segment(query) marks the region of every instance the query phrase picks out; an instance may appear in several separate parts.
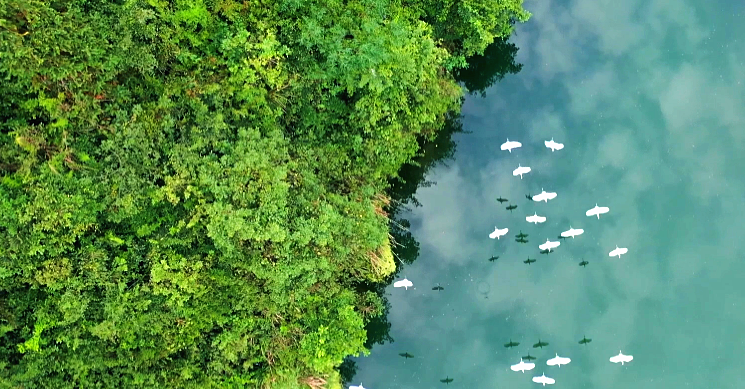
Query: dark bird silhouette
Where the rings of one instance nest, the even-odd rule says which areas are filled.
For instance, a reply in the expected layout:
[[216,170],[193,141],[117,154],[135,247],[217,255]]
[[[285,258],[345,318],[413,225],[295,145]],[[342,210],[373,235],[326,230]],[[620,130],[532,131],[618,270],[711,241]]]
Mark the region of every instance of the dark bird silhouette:
[[581,344],[585,345],[591,342],[592,340],[593,339],[589,339],[584,336],[583,335],[583,339],[579,341],[579,344]]
[[526,260],[522,262],[529,265],[532,263],[536,262],[536,260],[534,259],[527,258],[529,259]]
[[432,290],[434,290],[441,291],[445,289],[442,286],[438,285],[432,288]]
[[521,358],[527,361],[536,360],[536,357],[534,357],[529,354],[526,356],[524,356]]
[[517,346],[521,343],[517,342],[513,342],[510,338],[510,342],[505,344],[504,343],[504,347],[509,348]]
[[564,240],[568,238],[566,237],[564,237],[560,235],[559,234],[558,238]]
[[453,379],[448,377],[444,378],[446,379],[441,379],[440,382],[445,383],[449,385],[450,382],[453,382]]
[[533,345],[533,348],[541,348],[550,344],[546,342],[542,342],[539,338],[539,342]]
[[405,353],[400,353],[398,354],[406,359],[410,358],[414,358],[414,356],[407,352],[403,352]]
[[525,197],[529,200],[533,201],[531,200],[533,200],[533,196],[529,194],[528,193]]
[[520,231],[520,233],[516,235],[516,238],[520,238],[521,239],[526,238],[530,235],[522,233],[522,231]]
[[497,201],[501,203],[507,202],[509,200],[504,198],[500,197],[496,199],[498,200]]
[[540,254],[545,254],[547,255],[551,252],[547,249],[543,250],[542,251],[541,249]]
[[581,261],[581,263],[580,261],[579,266],[586,267],[589,262],[585,260]]
[[495,261],[500,258],[498,257],[500,256],[493,256],[488,259],[491,262]]
[[516,242],[523,243],[528,243],[528,240],[527,240],[523,238],[519,238],[515,239]]
[[513,205],[515,204],[511,205],[510,205],[505,208],[510,211],[511,211],[517,208],[517,205]]

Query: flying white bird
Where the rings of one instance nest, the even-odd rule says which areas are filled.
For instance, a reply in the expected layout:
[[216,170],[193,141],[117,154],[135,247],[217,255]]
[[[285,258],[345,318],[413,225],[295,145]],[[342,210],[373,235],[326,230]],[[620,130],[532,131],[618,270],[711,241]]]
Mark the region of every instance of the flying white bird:
[[349,386],[349,389],[365,389],[362,385],[361,383],[359,386]]
[[619,350],[619,354],[609,358],[610,362],[616,363],[620,363],[619,362],[623,365],[625,363],[627,363],[633,360],[633,356],[631,355],[625,355],[620,351]]
[[490,232],[489,237],[492,239],[496,238],[498,239],[502,236],[506,235],[508,232],[508,228],[500,229],[499,230],[496,226],[495,229],[491,234]]
[[536,376],[532,378],[532,382],[540,383],[544,386],[547,384],[554,384],[555,380],[551,378],[545,376],[544,372],[542,376]]
[[536,213],[533,215],[531,215],[526,217],[526,221],[531,222],[535,224],[540,223],[542,223],[546,221],[546,217],[536,215],[538,214]]
[[513,365],[510,367],[512,371],[520,371],[524,373],[527,370],[531,370],[535,367],[534,363],[527,362],[527,363],[522,360],[522,358],[521,357],[520,362],[520,363]]
[[552,358],[547,361],[547,365],[550,366],[554,366],[556,365],[560,367],[562,364],[565,365],[571,362],[571,359],[566,357],[561,357],[556,354],[555,358]]
[[553,153],[556,150],[560,150],[564,148],[564,144],[556,142],[555,142],[553,138],[552,137],[550,141],[546,141],[544,142],[546,147],[551,149]]
[[601,214],[604,214],[609,212],[609,208],[607,207],[599,207],[596,203],[596,206],[586,212],[586,216],[595,216],[599,219]]
[[560,244],[560,242],[556,241],[555,242],[549,241],[547,238],[547,241],[539,246],[540,250],[549,250],[550,253],[551,249],[558,247]]
[[508,150],[511,154],[511,150],[517,148],[519,148],[523,145],[519,142],[515,141],[510,141],[507,137],[507,142],[503,143],[501,146],[501,150]]
[[513,176],[517,176],[519,175],[521,179],[523,178],[523,174],[526,174],[530,172],[532,168],[528,167],[523,167],[519,164],[518,168],[516,168],[513,172]]
[[627,253],[629,249],[625,248],[619,248],[617,245],[616,248],[609,253],[609,257],[618,256],[619,259],[621,255]]
[[557,194],[554,192],[546,192],[542,187],[542,191],[540,194],[532,196],[532,199],[537,202],[543,201],[546,202],[549,200],[556,198]]
[[405,287],[406,291],[408,288],[409,287],[413,287],[413,283],[407,279],[405,278],[402,280],[401,280],[394,282],[394,287]]
[[570,225],[570,229],[561,233],[561,236],[564,237],[570,237],[574,238],[576,236],[580,235],[584,233],[584,230],[582,229],[573,229]]

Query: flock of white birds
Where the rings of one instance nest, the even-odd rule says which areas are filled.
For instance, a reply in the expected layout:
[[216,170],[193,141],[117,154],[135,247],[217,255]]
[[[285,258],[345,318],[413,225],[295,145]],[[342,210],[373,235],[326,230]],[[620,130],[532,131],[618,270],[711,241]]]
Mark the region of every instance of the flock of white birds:
[[[519,363],[510,366],[512,371],[521,372],[529,371],[535,369],[535,363],[526,362],[521,358]],[[532,200],[536,202],[547,202],[557,197],[556,193],[542,190],[540,194],[532,196]],[[557,354],[546,362],[548,366],[559,366],[569,364],[572,359],[565,357],[561,357]],[[601,215],[610,212],[609,207],[603,207],[596,205],[585,213],[589,217],[596,216],[599,220]],[[624,355],[620,350],[618,355],[610,357],[610,362],[624,364],[633,360],[633,355]],[[570,226],[568,230],[561,232],[560,236],[564,238],[574,238],[584,233],[584,229],[576,229]],[[547,240],[538,246],[541,251],[551,251],[560,246],[560,242]],[[522,147],[522,143],[508,140],[501,145],[501,150],[505,150],[511,153],[514,149]],[[533,377],[532,381],[543,385],[554,384],[555,379],[543,375]],[[544,216],[539,216],[537,212],[526,217],[527,222],[536,224],[543,223],[548,219]],[[546,147],[553,152],[564,148],[564,144],[556,142],[552,139],[544,142]],[[495,226],[495,230],[489,234],[489,238],[498,239],[509,232],[508,228],[499,228]],[[518,176],[522,179],[524,175],[531,172],[531,168],[519,165],[513,172],[513,176]],[[619,257],[628,252],[628,248],[620,248],[616,245],[615,249],[609,252],[610,257]],[[403,287],[407,289],[414,284],[409,280],[405,278],[394,283],[394,288]],[[349,389],[365,389],[361,384],[357,386],[350,386]]]

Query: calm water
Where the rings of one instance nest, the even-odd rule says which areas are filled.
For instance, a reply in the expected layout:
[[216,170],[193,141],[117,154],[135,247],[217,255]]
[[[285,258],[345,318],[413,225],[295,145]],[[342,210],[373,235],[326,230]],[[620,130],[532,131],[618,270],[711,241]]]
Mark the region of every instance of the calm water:
[[[421,206],[404,215],[421,247],[419,258],[400,273],[414,282],[415,290],[388,288],[392,343],[374,346],[370,356],[356,359],[358,370],[353,382],[370,389],[446,387],[439,380],[448,376],[455,379],[447,388],[536,388],[530,377],[544,372],[564,388],[742,388],[745,328],[745,68],[745,8],[742,1],[704,0],[533,0],[524,4],[535,16],[511,39],[520,49],[516,59],[525,67],[487,90],[486,97],[470,96],[464,105],[463,127],[471,134],[458,134],[455,159],[430,171],[427,178],[438,183],[416,193]],[[584,229],[586,234],[566,241],[552,255],[539,255],[537,245],[571,227]],[[524,374],[508,370],[527,352],[538,358],[535,370]],[[537,205],[524,197],[542,190],[559,193],[557,199]],[[547,367],[545,361],[556,353],[573,359],[567,367]],[[620,350],[635,357],[624,367],[607,361]],[[597,203],[612,209],[599,219],[584,216]],[[498,150],[507,137],[524,145],[511,153]],[[487,238],[495,225],[511,229],[500,241]],[[519,163],[534,170],[522,180],[511,175]],[[566,148],[553,153],[542,144],[552,136]],[[621,259],[607,257],[616,245],[630,249]],[[524,219],[535,212],[549,220],[536,226]],[[529,234],[527,245],[513,241],[519,230]],[[542,350],[531,347],[539,338],[551,344]],[[522,343],[512,350],[502,347],[509,339]],[[576,343],[585,335],[593,341],[585,347]],[[412,360],[397,356],[403,351],[415,355]],[[501,205],[494,200],[501,195],[511,201]],[[506,204],[518,204],[514,212],[505,211]],[[529,257],[538,261],[529,266],[521,262]],[[430,289],[438,283],[446,289],[439,292]],[[577,265],[583,259],[590,261],[586,269]],[[493,255],[501,256],[495,263],[486,260]]]

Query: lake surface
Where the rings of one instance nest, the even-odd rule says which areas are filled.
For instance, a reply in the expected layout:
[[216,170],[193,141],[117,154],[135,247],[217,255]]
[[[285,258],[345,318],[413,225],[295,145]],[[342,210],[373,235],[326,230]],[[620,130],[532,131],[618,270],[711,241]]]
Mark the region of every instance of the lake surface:
[[[745,40],[745,2],[718,0],[537,0],[524,3],[533,16],[511,39],[520,49],[516,59],[525,66],[517,75],[509,75],[486,91],[486,97],[469,96],[464,105],[462,122],[467,134],[456,134],[457,151],[453,159],[431,170],[426,178],[437,183],[415,194],[421,205],[402,216],[411,221],[411,232],[420,244],[420,257],[398,275],[413,281],[415,289],[388,288],[390,335],[396,341],[373,347],[370,356],[356,359],[357,373],[353,383],[369,389],[396,388],[537,388],[530,378],[544,372],[564,388],[741,388],[745,333]],[[571,227],[585,229],[584,235],[564,241],[551,255],[540,255],[538,245]],[[528,353],[537,358],[535,370],[522,374],[508,369]],[[556,199],[541,204],[527,200],[524,195],[541,193],[541,189],[559,194]],[[546,360],[556,354],[573,359],[567,367],[547,367]],[[621,350],[635,359],[624,367],[608,361]],[[584,214],[597,203],[611,210],[599,219]],[[499,149],[506,138],[524,143],[511,153]],[[534,169],[522,179],[511,176],[518,163]],[[552,137],[566,147],[553,153],[542,144]],[[488,239],[495,226],[511,230],[499,240]],[[524,219],[535,212],[549,219],[535,226]],[[619,259],[607,256],[617,245],[630,250]],[[529,234],[527,245],[515,242],[514,237],[520,231]],[[543,349],[531,348],[539,339],[551,344]],[[502,346],[511,340],[521,343],[511,350]],[[586,346],[577,344],[585,335],[593,341]],[[439,381],[447,376],[455,379],[448,386]],[[415,356],[410,360],[397,355],[405,351]],[[522,262],[529,257],[538,260],[529,266]],[[513,212],[505,210],[507,204],[519,205]],[[577,266],[583,259],[589,261],[588,267]],[[438,282],[445,290],[431,290]],[[499,205],[498,196],[510,201]]]

